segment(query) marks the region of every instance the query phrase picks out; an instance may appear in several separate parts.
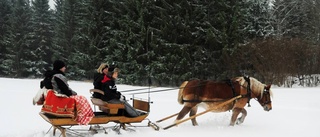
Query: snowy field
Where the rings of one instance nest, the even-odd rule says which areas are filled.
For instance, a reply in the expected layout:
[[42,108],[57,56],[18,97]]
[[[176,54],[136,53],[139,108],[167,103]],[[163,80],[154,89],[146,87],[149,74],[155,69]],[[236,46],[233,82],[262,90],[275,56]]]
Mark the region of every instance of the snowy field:
[[[207,113],[197,118],[199,126],[193,127],[190,121],[185,122],[175,127],[165,130],[161,129],[156,131],[149,127],[135,127],[136,132],[125,131],[121,131],[120,136],[110,129],[108,129],[108,135],[101,132],[93,135],[89,134],[85,136],[96,137],[103,137],[107,136],[120,137],[128,136],[133,137],[175,137],[179,136],[184,137],[204,136],[227,137],[306,137],[320,137],[320,126],[318,125],[320,121],[320,88],[303,88],[299,87],[291,88],[284,88],[270,87],[274,94],[272,101],[273,109],[268,112],[264,111],[257,101],[251,99],[251,107],[246,107],[248,115],[243,124],[232,127],[228,126],[231,114],[231,112],[217,113]],[[51,125],[44,120],[38,114],[42,106],[32,106],[32,99],[39,88],[40,79],[18,79],[0,78],[0,102],[1,106],[0,129],[0,137],[52,137],[52,130],[46,134]],[[170,115],[179,112],[182,106],[177,103],[177,90],[168,90],[170,91],[160,92],[150,94],[151,101],[154,101],[151,105],[151,111],[148,117],[153,122]],[[71,88],[78,92],[78,94],[83,95],[90,99],[89,89],[93,88],[92,83],[84,82],[70,81],[69,83]],[[118,85],[119,91],[143,88],[125,85]],[[162,127],[172,124],[175,118],[173,118],[158,124]],[[136,95],[138,97],[147,98],[149,94]],[[114,123],[109,123],[100,126],[111,127]],[[132,125],[143,126],[147,122],[143,122]],[[77,126],[77,128],[88,129],[89,126]],[[160,90],[166,88],[153,88],[150,90]],[[129,99],[132,95],[125,94]],[[60,132],[58,131],[56,136],[60,136]],[[198,112],[204,111],[201,107]]]

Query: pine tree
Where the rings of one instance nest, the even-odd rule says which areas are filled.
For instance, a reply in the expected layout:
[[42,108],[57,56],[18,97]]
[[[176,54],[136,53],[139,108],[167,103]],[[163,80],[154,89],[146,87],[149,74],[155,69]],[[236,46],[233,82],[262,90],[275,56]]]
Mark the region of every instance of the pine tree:
[[112,10],[113,5],[112,1],[108,0],[96,0],[91,2],[90,11],[90,18],[89,27],[91,40],[90,43],[90,56],[92,59],[93,66],[98,67],[102,62],[107,63],[111,63],[111,60],[107,60],[105,57],[112,53],[107,53],[107,48],[109,45],[110,38],[112,34],[112,24],[114,24],[115,15],[114,14]]
[[41,76],[45,69],[48,69],[51,64],[52,50],[53,25],[52,22],[52,11],[50,11],[50,6],[49,8],[48,0],[36,0],[32,2],[33,15],[32,20],[32,33],[31,37],[32,41],[31,45],[27,48],[31,49],[31,55],[32,56],[28,57],[30,64],[28,67],[31,73],[36,74],[34,75],[38,77]]
[[274,29],[272,25],[272,18],[271,13],[272,15],[272,9],[270,5],[270,1],[268,0],[250,0],[244,5],[246,6],[245,10],[248,14],[245,15],[245,21],[246,21],[244,25],[247,25],[245,26],[244,27],[247,34],[248,32],[248,39],[261,38],[265,38],[273,35],[274,33],[273,31]]
[[67,25],[66,23],[67,17],[65,17],[66,12],[64,10],[65,1],[63,0],[55,0],[55,6],[56,10],[54,12],[54,33],[52,49],[53,47],[53,53],[54,53],[52,58],[53,60],[58,59],[66,60],[66,53],[70,53],[67,49],[68,44],[67,44],[68,42],[66,38],[67,29]]
[[56,6],[55,16],[54,20],[55,20],[54,30],[53,49],[54,54],[53,55],[52,60],[56,60],[57,59],[65,61],[68,66],[68,71],[67,75],[75,76],[78,73],[73,72],[77,67],[78,66],[74,66],[73,55],[75,52],[77,42],[75,38],[76,33],[78,28],[77,23],[77,21],[76,14],[79,2],[78,0],[56,0],[55,3],[56,3],[55,8]]
[[[0,13],[0,25],[1,23],[2,27],[0,27],[0,62],[4,62],[6,59],[6,55],[8,52],[6,48],[8,45],[9,39],[8,41],[9,36],[10,22],[9,24],[10,14],[12,14],[12,2],[11,4],[9,0],[4,0],[0,1],[0,8],[1,6]],[[7,71],[10,69],[3,63],[1,63],[0,66],[0,76],[5,76],[5,72],[3,71]]]
[[11,77],[24,77],[29,76],[28,67],[29,62],[28,62],[27,58],[30,54],[30,50],[28,50],[28,46],[29,46],[31,42],[29,38],[31,30],[30,25],[31,13],[30,4],[28,0],[16,0],[13,5],[13,12],[11,16],[10,17],[10,24],[8,44],[6,48],[8,52],[5,56],[6,59],[5,59],[3,63],[8,68],[4,69],[5,74]]
[[111,8],[106,8],[105,11],[108,18],[103,18],[106,22],[105,30],[107,29],[104,34],[107,38],[106,44],[103,49],[106,54],[104,55],[105,61],[110,63],[114,62],[122,69],[120,77],[123,81],[132,83],[138,83],[144,81],[141,77],[146,75],[144,70],[147,62],[146,56],[144,56],[146,53],[145,45],[146,33],[146,26],[144,25],[142,11],[144,8],[141,2],[132,0],[118,1],[110,1],[109,2]]
[[69,59],[69,64],[72,65],[70,72],[72,72],[71,76],[75,79],[87,78],[88,79],[93,76],[93,75],[92,71],[95,65],[94,62],[94,58],[89,57],[95,54],[92,49],[93,49],[92,43],[93,39],[92,35],[91,33],[93,28],[92,25],[94,23],[93,19],[92,14],[89,10],[89,9],[93,10],[92,5],[90,0],[78,0],[75,4],[74,8],[75,14],[73,15],[75,20],[75,31],[74,35],[72,39],[75,43],[73,51],[70,56]]

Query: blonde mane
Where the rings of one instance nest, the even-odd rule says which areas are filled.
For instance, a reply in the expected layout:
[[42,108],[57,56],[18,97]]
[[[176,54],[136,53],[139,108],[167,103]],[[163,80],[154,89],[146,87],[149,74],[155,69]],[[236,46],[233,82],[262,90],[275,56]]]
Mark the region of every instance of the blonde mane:
[[[260,97],[262,97],[264,89],[266,85],[262,83],[256,79],[252,77],[248,77],[250,78],[250,87],[251,91],[257,94],[260,94]],[[237,77],[233,80],[237,81],[246,88],[247,88],[247,84],[248,84],[244,78],[245,77]],[[269,93],[270,91],[270,96],[272,96],[272,93],[270,89]]]

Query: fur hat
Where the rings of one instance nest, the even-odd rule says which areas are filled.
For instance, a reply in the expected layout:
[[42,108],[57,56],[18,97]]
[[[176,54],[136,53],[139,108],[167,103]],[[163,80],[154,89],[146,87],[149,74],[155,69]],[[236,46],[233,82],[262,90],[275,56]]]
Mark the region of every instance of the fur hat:
[[60,60],[56,60],[53,64],[53,70],[59,70],[64,67],[65,67],[65,63],[64,62]]

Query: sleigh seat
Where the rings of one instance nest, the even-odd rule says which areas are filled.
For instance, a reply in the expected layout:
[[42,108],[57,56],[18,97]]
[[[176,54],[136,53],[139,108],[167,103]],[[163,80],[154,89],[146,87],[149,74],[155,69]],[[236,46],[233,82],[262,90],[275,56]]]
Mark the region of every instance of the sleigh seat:
[[[124,111],[125,105],[122,103],[112,104],[114,103],[109,103],[97,98],[91,97],[91,101],[94,106],[94,111],[97,112],[96,107],[98,107],[100,111],[104,112],[109,115],[111,116],[114,115],[122,115]],[[98,89],[91,89],[90,92],[91,94],[95,93],[95,92],[100,94],[103,95],[104,95],[104,92]]]

